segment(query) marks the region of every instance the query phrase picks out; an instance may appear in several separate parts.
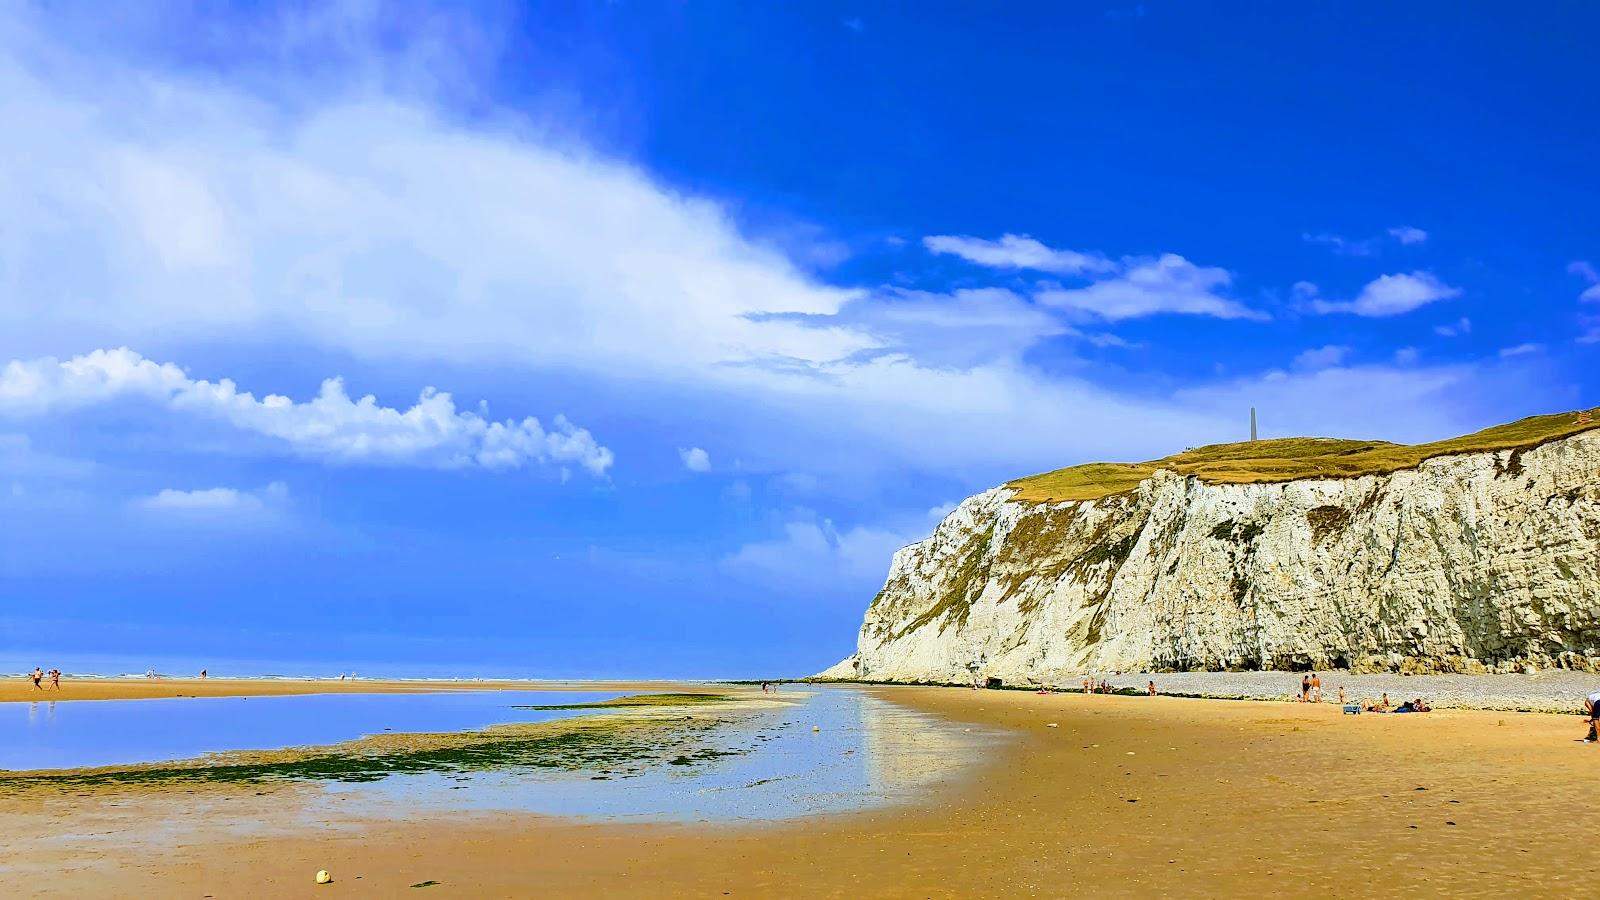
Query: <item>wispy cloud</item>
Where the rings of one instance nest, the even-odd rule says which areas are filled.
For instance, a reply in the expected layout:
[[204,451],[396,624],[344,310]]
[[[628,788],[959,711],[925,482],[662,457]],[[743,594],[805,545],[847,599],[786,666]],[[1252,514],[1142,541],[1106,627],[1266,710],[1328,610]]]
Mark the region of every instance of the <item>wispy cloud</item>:
[[1118,265],[1101,254],[1051,248],[1026,235],[1006,234],[997,240],[988,240],[967,236],[928,236],[923,239],[924,246],[932,253],[953,255],[982,266],[999,269],[1031,270],[1063,275],[1100,274],[1114,271]]
[[217,487],[191,490],[163,489],[156,494],[136,500],[136,506],[148,511],[182,514],[200,514],[251,515],[282,507],[288,502],[288,488],[283,482],[273,482],[259,490],[244,490],[228,487]]
[[416,404],[405,410],[380,405],[372,394],[353,401],[338,378],[325,380],[317,397],[299,402],[275,393],[258,398],[226,379],[215,382],[193,379],[173,363],[159,364],[125,348],[96,351],[66,360],[51,358],[9,362],[0,372],[0,415],[29,416],[56,414],[120,400],[141,400],[158,403],[173,411],[223,422],[241,431],[270,438],[298,454],[335,462],[454,468],[513,469],[531,465],[578,466],[599,477],[612,466],[613,455],[587,432],[558,415],[553,429],[546,430],[537,419],[491,421],[475,413],[458,410],[449,394],[426,388]]
[[1530,342],[1504,348],[1497,353],[1500,358],[1510,358],[1535,354],[1543,352],[1545,348],[1543,344]]
[[1292,363],[1292,367],[1298,370],[1309,371],[1316,371],[1340,365],[1350,354],[1352,348],[1342,345],[1329,345],[1318,348],[1311,349],[1298,353]]
[[1305,242],[1326,246],[1337,254],[1362,257],[1377,255],[1389,240],[1405,246],[1422,244],[1428,240],[1429,234],[1425,230],[1409,225],[1389,227],[1383,235],[1357,239],[1329,232],[1303,233],[1302,238]]
[[1568,264],[1568,272],[1579,276],[1589,283],[1588,287],[1580,293],[1579,300],[1586,302],[1600,302],[1600,274],[1589,262],[1580,260]]
[[1332,301],[1316,298],[1310,301],[1311,308],[1320,313],[1347,313],[1365,317],[1387,317],[1407,313],[1431,303],[1457,297],[1463,293],[1461,289],[1447,285],[1429,272],[1418,272],[1383,275],[1364,286],[1355,299],[1348,301]]
[[1456,322],[1440,325],[1434,328],[1435,333],[1443,337],[1454,337],[1471,333],[1472,323],[1469,317],[1461,317]]
[[1079,311],[1110,321],[1115,321],[1168,313],[1263,321],[1271,318],[1265,313],[1248,307],[1223,293],[1232,283],[1232,275],[1223,268],[1197,266],[1177,254],[1166,254],[1159,257],[1128,260],[1126,269],[1117,276],[1075,289],[1057,288],[1040,291],[1035,297],[1038,302],[1050,307]]

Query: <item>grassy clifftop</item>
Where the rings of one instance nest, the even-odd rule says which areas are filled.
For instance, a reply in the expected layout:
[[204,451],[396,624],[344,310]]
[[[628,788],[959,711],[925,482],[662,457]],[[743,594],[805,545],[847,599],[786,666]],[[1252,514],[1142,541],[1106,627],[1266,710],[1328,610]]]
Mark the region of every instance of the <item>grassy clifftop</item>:
[[1412,468],[1433,456],[1530,448],[1600,426],[1600,409],[1595,409],[1591,422],[1581,422],[1576,412],[1536,416],[1451,439],[1415,445],[1323,438],[1290,438],[1205,446],[1144,463],[1088,463],[1023,478],[1006,485],[1018,491],[1016,499],[1037,502],[1089,500],[1129,491],[1160,468],[1198,477],[1209,484],[1278,482],[1307,478],[1340,478],[1387,473]]

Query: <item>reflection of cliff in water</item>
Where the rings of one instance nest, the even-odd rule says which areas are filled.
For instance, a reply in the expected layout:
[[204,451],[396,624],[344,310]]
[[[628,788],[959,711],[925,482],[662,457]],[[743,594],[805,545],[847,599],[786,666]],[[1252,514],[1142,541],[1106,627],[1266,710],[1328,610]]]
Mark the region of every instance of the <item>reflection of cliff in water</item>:
[[988,746],[993,743],[993,735],[971,731],[875,697],[863,697],[857,706],[865,777],[873,792],[888,796],[910,796],[925,786],[982,760]]

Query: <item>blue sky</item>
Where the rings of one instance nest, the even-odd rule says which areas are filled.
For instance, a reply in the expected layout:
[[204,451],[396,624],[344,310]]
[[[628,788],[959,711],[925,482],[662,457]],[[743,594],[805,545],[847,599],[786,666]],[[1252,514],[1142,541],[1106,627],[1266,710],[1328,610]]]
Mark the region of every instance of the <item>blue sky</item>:
[[644,3],[530,5],[129,7],[8,5],[0,23],[0,463],[0,669],[338,672],[563,676],[801,674],[843,657],[895,548],[926,535],[953,502],[1017,475],[1095,459],[1144,458],[1245,435],[1248,406],[1260,407],[1264,432],[1425,440],[1596,401],[1600,388],[1600,77],[1589,46],[1600,12],[1580,3],[1496,10],[1445,5],[1089,5]]

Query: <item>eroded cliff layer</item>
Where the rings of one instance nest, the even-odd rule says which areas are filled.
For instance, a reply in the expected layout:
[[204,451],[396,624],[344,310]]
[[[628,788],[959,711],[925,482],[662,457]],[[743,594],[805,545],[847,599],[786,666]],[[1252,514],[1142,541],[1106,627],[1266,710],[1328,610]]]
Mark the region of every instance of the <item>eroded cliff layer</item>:
[[1368,475],[1223,484],[1159,467],[1128,489],[1089,500],[1026,500],[1027,485],[997,488],[968,499],[939,524],[933,535],[896,553],[885,585],[866,613],[855,655],[822,674],[829,677],[889,681],[965,682],[977,674],[1014,683],[1067,683],[1085,671],[1291,668],[1304,666],[1407,671],[1501,671],[1554,666],[1600,670],[1600,431],[1580,430],[1524,447],[1436,456],[1401,470]]

